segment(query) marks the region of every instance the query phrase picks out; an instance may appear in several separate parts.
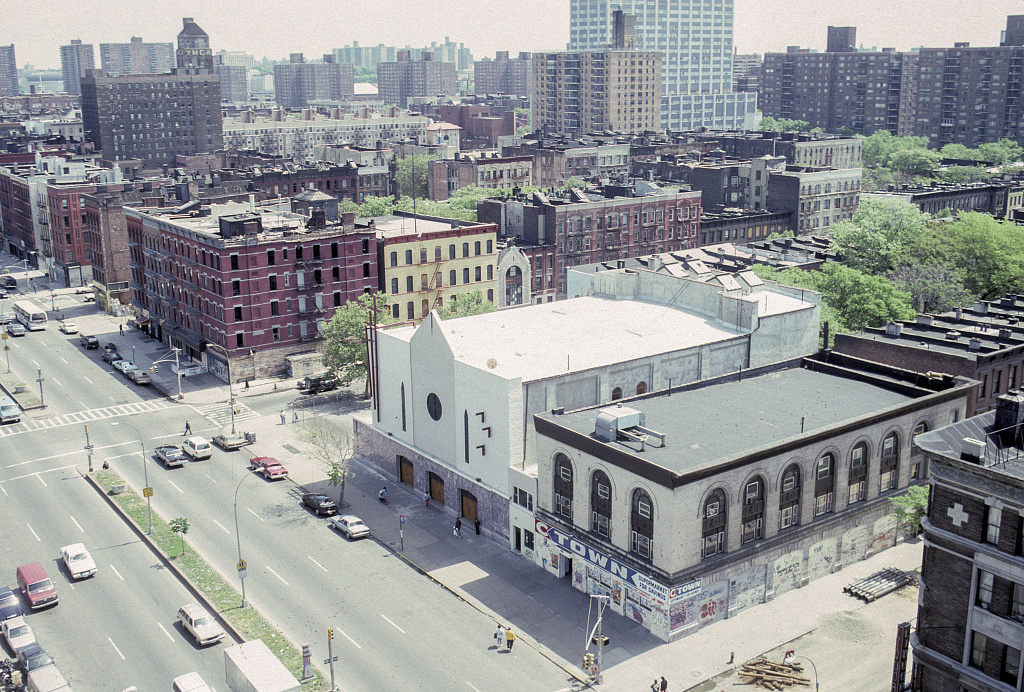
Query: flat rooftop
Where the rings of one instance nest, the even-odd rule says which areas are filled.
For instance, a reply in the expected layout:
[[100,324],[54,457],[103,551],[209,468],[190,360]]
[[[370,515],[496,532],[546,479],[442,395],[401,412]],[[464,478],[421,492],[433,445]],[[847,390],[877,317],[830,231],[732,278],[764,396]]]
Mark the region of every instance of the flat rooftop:
[[[667,306],[632,300],[619,300],[596,296],[588,296],[441,321],[440,327],[458,362],[508,378],[521,378],[525,382],[621,363],[625,353],[632,360],[735,339],[744,333],[721,325],[706,317]],[[410,340],[416,328],[409,326],[386,330],[388,335]]]
[[[926,452],[952,459],[961,459],[961,454],[964,450],[964,438],[970,438],[983,442],[985,446],[984,455],[980,457],[980,466],[988,469],[995,473],[1005,474],[1018,480],[1024,480],[1024,439],[1011,435],[1004,439],[995,426],[996,411],[992,410],[956,423],[919,435],[915,439],[915,444]],[[965,464],[974,465],[972,461],[964,461]]]
[[[392,238],[427,233],[435,233],[445,231],[455,230],[459,228],[472,228],[477,224],[482,232],[492,225],[483,223],[465,225],[457,221],[456,229],[452,228],[452,222],[393,215],[373,217],[376,231],[385,238]],[[361,219],[362,222],[369,219]]]
[[[606,443],[678,474],[699,471],[793,438],[870,415],[917,398],[911,394],[859,379],[794,366],[736,381],[711,383],[703,387],[624,401],[622,406],[645,413],[644,427],[666,435],[664,448],[650,442],[641,453],[638,444],[626,441]],[[559,415],[546,413],[539,417],[584,435],[593,436],[597,413],[608,404]]]

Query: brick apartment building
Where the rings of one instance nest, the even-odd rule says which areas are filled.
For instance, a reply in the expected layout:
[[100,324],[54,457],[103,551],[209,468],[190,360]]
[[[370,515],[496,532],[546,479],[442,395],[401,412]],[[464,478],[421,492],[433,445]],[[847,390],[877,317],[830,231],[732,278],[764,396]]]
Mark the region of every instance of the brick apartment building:
[[432,97],[440,95],[455,96],[457,92],[456,87],[456,67],[454,63],[435,60],[435,54],[424,50],[419,60],[412,60],[410,50],[398,50],[395,62],[381,62],[377,63],[378,88],[381,99],[387,105],[407,106],[409,99],[416,97]]
[[525,156],[501,157],[495,154],[477,156],[457,153],[455,159],[435,159],[428,162],[427,180],[428,184],[428,197],[433,200],[444,201],[458,190],[465,187],[476,186],[483,188],[511,191],[517,188],[533,185],[533,157]]
[[301,53],[293,53],[288,63],[279,63],[274,65],[274,79],[275,99],[282,108],[295,109],[304,108],[314,101],[338,102],[351,100],[354,93],[354,69],[352,64],[335,62],[333,55],[323,55],[323,62],[306,62]]
[[340,306],[362,294],[375,291],[378,285],[375,235],[371,229],[356,227],[350,213],[339,224],[327,224],[322,215],[303,216],[287,212],[255,213],[245,204],[193,209],[190,213],[125,209],[131,272],[131,301],[137,312],[136,321],[159,341],[182,350],[183,357],[202,364],[223,380],[238,381],[292,371],[295,360],[313,358],[321,346],[323,326]]
[[501,147],[501,155],[505,157],[533,156],[533,184],[544,189],[563,186],[571,177],[591,180],[598,178],[614,179],[629,172],[630,162],[630,146],[628,138],[622,137],[567,139],[536,136],[528,138],[515,137],[512,142]]
[[495,271],[497,252],[497,226],[492,223],[475,223],[406,214],[387,217],[376,217],[371,224],[378,238],[377,244],[380,290],[389,296],[393,318],[421,322],[432,310],[456,301],[460,297],[479,289],[487,302],[495,302]]
[[478,94],[508,94],[527,97],[531,95],[532,73],[532,57],[530,52],[520,52],[516,58],[509,58],[509,51],[497,51],[494,59],[478,60],[474,62],[474,91]]

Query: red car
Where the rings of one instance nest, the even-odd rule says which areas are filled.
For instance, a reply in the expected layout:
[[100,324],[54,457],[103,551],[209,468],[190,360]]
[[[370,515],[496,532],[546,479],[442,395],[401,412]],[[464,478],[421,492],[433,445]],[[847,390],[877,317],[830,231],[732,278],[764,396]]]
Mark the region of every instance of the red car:
[[276,480],[288,477],[288,471],[280,462],[271,457],[255,457],[250,459],[250,469],[263,475],[266,480]]

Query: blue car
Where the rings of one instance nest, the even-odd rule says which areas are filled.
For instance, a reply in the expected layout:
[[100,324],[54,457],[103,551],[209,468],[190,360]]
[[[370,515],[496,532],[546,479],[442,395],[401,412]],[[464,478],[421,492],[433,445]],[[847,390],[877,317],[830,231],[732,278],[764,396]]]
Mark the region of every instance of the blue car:
[[4,586],[0,586],[0,621],[23,616],[24,614],[21,604],[16,594],[8,587]]
[[26,333],[26,329],[21,323],[17,322],[11,322],[6,328],[9,335],[17,337],[24,336]]

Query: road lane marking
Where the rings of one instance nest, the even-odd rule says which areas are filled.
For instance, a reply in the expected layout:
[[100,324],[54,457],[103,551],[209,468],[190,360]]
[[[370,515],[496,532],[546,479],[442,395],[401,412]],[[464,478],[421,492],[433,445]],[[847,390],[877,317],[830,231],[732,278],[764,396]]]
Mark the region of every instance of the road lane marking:
[[354,645],[359,649],[363,648],[353,639],[343,631],[336,627],[335,626],[335,631],[340,633]]
[[6,490],[2,484],[0,484],[0,491],[2,491],[4,495],[4,496],[8,496],[8,494]]
[[184,494],[184,491],[179,488],[173,481],[168,480],[167,482],[173,487],[180,493]]
[[228,529],[227,529],[216,520],[213,520],[215,524],[223,530],[226,534],[230,535],[230,533]]
[[62,385],[59,380],[58,381],[55,377],[51,375],[50,379],[59,386],[63,386]]
[[[80,406],[84,408],[87,408],[87,405],[84,401],[83,403],[80,399]],[[90,384],[92,384],[91,381]],[[86,377],[85,379],[87,379]]]
[[329,571],[321,564],[310,556],[306,557],[318,567],[325,572]]
[[48,487],[46,483],[38,473],[37,472],[36,476],[39,480],[44,486],[44,487]]
[[32,360],[32,362],[37,368],[41,368],[40,364],[34,360]]
[[157,623],[159,627],[169,639],[173,642],[175,641],[174,639],[159,621]]
[[160,439],[175,438],[179,438],[183,436],[181,434],[175,433],[165,435],[153,437],[149,439]]
[[110,564],[110,568],[121,581],[125,581],[123,577],[112,564]]
[[28,528],[34,537],[35,537],[38,542],[41,542],[41,540],[34,530],[31,526],[30,524],[26,524]]
[[216,484],[216,482],[210,475],[205,472],[203,472],[203,476],[204,474],[212,483]]
[[78,466],[74,464],[66,466],[39,472],[26,474],[21,476],[11,478],[6,480],[4,483],[27,478],[32,477],[38,477],[42,473],[56,471],[60,471],[68,469],[77,468]]
[[382,614],[380,614],[381,617],[403,634],[407,633],[400,627],[392,621],[386,616]]
[[122,654],[116,645],[110,637],[108,637],[108,640],[115,651],[122,659],[122,660],[126,660],[125,656]]
[[250,513],[262,522],[264,519],[257,514],[250,508],[246,508]]
[[267,567],[268,570],[284,584],[287,586],[289,586],[288,582],[287,582],[271,568]]
[[84,533],[84,530],[74,517],[71,515],[69,515],[72,521],[80,531]]
[[60,360],[66,365],[69,365],[68,361],[67,361],[61,356],[59,356]]
[[476,692],[480,692],[480,690],[469,682],[470,681],[465,681],[466,685]]
[[[88,377],[83,375],[83,379],[90,384],[94,384],[93,383]],[[88,408],[86,405],[84,408]]]

